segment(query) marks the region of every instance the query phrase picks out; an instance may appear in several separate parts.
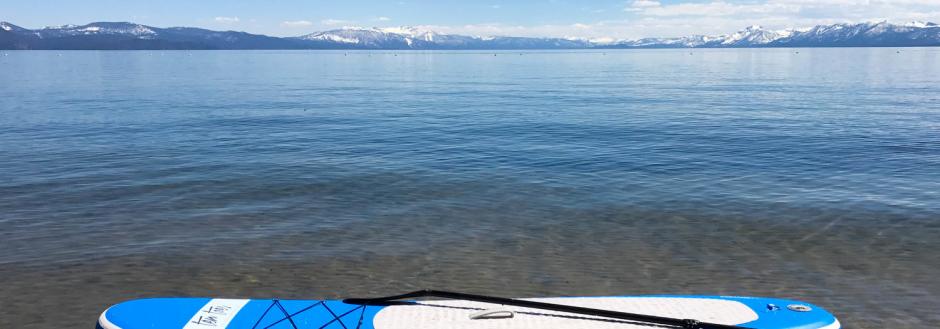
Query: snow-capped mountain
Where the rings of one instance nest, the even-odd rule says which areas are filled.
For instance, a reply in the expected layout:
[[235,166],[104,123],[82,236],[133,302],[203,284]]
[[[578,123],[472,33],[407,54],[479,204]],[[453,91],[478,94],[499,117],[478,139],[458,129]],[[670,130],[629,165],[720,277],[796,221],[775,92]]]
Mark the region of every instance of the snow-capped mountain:
[[773,30],[752,26],[731,34],[712,36],[698,35],[670,38],[648,38],[618,41],[608,38],[587,39],[496,36],[486,37],[439,33],[424,27],[400,27],[372,28],[350,27],[314,33],[298,37],[281,38],[230,31],[215,31],[186,27],[160,28],[125,22],[101,22],[82,25],[70,25],[30,30],[5,22],[0,22],[0,49],[414,49],[418,50],[463,49],[487,50],[492,49],[577,49],[600,48],[719,48],[742,47],[841,47],[864,46],[940,46],[940,26],[934,23],[916,22],[897,24],[881,22],[821,25],[809,28]]
[[125,22],[99,22],[82,25],[68,25],[29,30],[4,22],[0,22],[0,32],[0,49],[292,49],[302,47],[292,40],[232,31],[214,31],[202,29],[181,27],[167,28],[160,28]]
[[759,26],[752,26],[732,34],[715,36],[692,36],[673,38],[648,38],[618,42],[603,46],[609,48],[696,48],[700,47],[711,48],[734,47],[824,47],[881,46],[940,46],[940,26],[934,23],[914,22],[900,25],[883,22],[868,22],[870,23],[819,25],[811,28],[799,29],[767,30]]
[[629,40],[607,45],[608,47],[623,48],[684,48],[707,47],[749,47],[766,45],[774,41],[791,35],[793,31],[789,29],[776,31],[764,29],[756,25],[729,35],[709,36],[699,35],[671,38],[646,38],[634,40]]
[[53,27],[47,27],[34,31],[37,36],[44,39],[53,38],[59,38],[72,36],[107,35],[113,35],[126,36],[141,39],[153,39],[156,35],[155,29],[143,25],[130,23],[118,22],[99,22],[80,26],[74,25],[68,25]]
[[765,45],[780,39],[788,37],[793,34],[793,30],[789,29],[775,31],[773,30],[767,30],[757,25],[753,25],[743,30],[730,35],[720,37],[716,40],[711,42],[718,42],[722,45],[730,46],[745,45]]
[[29,31],[28,30],[7,22],[0,22],[0,49],[27,49],[21,40],[21,36]]
[[421,27],[405,26],[400,27],[393,27],[381,28],[380,31],[387,33],[392,33],[406,36],[412,39],[422,40],[429,42],[435,42],[435,36],[442,35],[430,29]]
[[0,30],[8,32],[21,32],[28,31],[28,30],[18,26],[12,24],[7,22],[0,22]]
[[867,23],[822,25],[801,31],[795,31],[789,36],[773,41],[770,45],[788,47],[837,46],[935,46],[940,45],[940,26],[934,23],[914,22],[898,25],[882,21]]
[[628,40],[605,44],[600,46],[606,48],[684,48],[697,47],[702,45],[709,41],[709,37],[697,35],[693,36],[670,38],[645,38],[632,40]]
[[588,48],[593,45],[585,40],[573,40],[557,38],[496,37],[479,37],[439,33],[425,28],[404,26],[406,27],[375,28],[347,27],[340,29],[319,32],[299,37],[300,40],[338,43],[352,49],[555,49]]
[[299,37],[300,40],[315,41],[332,42],[345,45],[356,48],[383,49],[401,49],[422,48],[428,46],[433,40],[433,33],[420,34],[417,30],[409,30],[401,28],[388,29],[372,28],[350,27],[346,27],[341,29],[319,32]]
[[[328,41],[353,44],[368,43],[372,42],[385,36],[385,34],[379,31],[371,29],[355,28],[345,28],[341,29],[320,32],[316,32],[311,34],[299,37],[299,39],[321,41]],[[361,40],[363,36],[368,37],[367,40]]]

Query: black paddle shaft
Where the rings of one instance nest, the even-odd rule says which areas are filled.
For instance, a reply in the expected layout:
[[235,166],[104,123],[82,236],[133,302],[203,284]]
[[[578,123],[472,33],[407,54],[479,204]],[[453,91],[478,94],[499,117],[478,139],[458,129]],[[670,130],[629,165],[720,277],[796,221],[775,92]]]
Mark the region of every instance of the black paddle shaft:
[[681,319],[598,309],[516,299],[434,290],[419,290],[399,295],[373,298],[353,298],[342,300],[346,303],[362,305],[386,305],[392,302],[404,299],[430,297],[481,302],[530,308],[593,316],[677,327],[687,329],[749,329],[744,327],[703,322],[692,319]]

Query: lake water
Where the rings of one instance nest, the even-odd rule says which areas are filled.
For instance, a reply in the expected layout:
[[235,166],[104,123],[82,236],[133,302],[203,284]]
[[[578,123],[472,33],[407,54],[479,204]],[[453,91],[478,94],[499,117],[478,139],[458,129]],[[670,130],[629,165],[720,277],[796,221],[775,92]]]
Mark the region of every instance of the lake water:
[[91,328],[102,310],[122,300],[150,296],[214,296],[312,298],[392,294],[424,287],[517,297],[574,295],[673,294],[763,295],[807,300],[830,309],[849,328],[925,328],[940,323],[940,255],[940,48],[860,49],[751,49],[542,52],[346,52],[315,51],[99,52],[0,52],[0,287],[0,328]]

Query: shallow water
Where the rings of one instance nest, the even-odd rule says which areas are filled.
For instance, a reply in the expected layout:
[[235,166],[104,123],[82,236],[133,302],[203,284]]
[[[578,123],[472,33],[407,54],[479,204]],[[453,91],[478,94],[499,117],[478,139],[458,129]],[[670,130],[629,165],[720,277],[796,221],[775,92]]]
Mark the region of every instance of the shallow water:
[[302,51],[112,52],[12,52],[0,59],[0,277],[0,328],[91,327],[106,305],[137,297],[190,295],[316,298],[397,293],[421,287],[515,296],[654,294],[718,294],[761,295],[802,299],[828,308],[849,328],[923,328],[938,324],[940,244],[940,48],[882,49],[822,49],[637,50],[597,52],[354,52]]

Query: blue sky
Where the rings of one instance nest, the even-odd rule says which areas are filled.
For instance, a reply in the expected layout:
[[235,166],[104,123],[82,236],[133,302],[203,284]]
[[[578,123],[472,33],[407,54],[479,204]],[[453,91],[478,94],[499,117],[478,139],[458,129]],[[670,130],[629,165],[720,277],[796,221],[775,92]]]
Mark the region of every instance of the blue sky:
[[423,26],[444,32],[478,35],[500,35],[617,38],[729,33],[750,25],[761,25],[772,28],[801,27],[824,23],[884,20],[900,23],[916,20],[940,22],[940,0],[690,0],[571,1],[567,0],[468,1],[448,0],[361,1],[269,0],[228,1],[216,0],[171,0],[155,1],[133,0],[106,0],[92,1],[62,0],[32,1],[0,0],[0,19],[29,28],[66,24],[82,24],[94,21],[129,21],[161,27],[174,26],[192,26],[223,30],[236,30],[280,36],[293,36],[345,26],[381,27],[406,25]]

